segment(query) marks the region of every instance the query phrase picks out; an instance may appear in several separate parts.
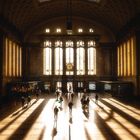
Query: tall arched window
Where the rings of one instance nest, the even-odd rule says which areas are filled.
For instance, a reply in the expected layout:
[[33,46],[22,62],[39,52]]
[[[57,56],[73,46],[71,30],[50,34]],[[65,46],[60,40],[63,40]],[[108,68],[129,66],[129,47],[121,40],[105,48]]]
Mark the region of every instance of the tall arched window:
[[44,55],[44,74],[47,75],[51,75],[52,73],[52,55],[51,42],[49,41],[45,41],[44,43],[44,47],[45,47],[43,51]]
[[67,41],[66,44],[66,75],[73,75],[74,73],[73,67],[74,65],[74,54],[73,45],[73,41]]
[[62,41],[56,41],[55,44],[55,74],[58,75],[62,75],[63,73],[63,52],[62,45]]
[[77,44],[77,66],[76,71],[77,69],[77,75],[84,75],[85,73],[85,55],[84,42],[82,41],[78,41]]
[[95,44],[96,46],[95,41],[89,41],[88,44],[88,75],[95,75],[96,73],[96,51],[95,46]]

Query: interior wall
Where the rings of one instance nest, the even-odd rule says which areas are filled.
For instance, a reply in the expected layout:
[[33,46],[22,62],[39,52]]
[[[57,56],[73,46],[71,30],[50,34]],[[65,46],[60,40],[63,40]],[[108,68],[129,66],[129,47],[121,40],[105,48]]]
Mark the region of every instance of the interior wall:
[[[112,71],[113,66],[112,59],[113,49],[109,46],[103,47],[103,43],[102,46],[98,46],[96,52],[97,50],[97,72],[96,77],[112,77],[112,73],[113,69]],[[43,76],[43,48],[41,47],[31,47],[27,49],[29,50],[25,52],[28,53],[28,63],[25,65],[27,65],[25,69],[29,69],[29,71],[27,75],[29,75],[31,77],[38,77]]]
[[[56,28],[61,28],[62,30],[63,31],[59,34],[65,35],[67,34],[66,31],[66,18],[65,17],[61,17],[57,18],[47,19],[47,21],[44,21],[32,28],[27,31],[26,32],[24,39],[25,42],[30,42],[35,43],[40,42],[40,36],[44,35],[42,36],[56,35]],[[74,35],[79,35],[78,32],[78,28],[82,28],[83,29],[83,33],[81,34],[90,34],[89,31],[90,27],[91,28],[94,30],[93,35],[100,35],[100,42],[107,42],[105,43],[111,42],[115,42],[115,36],[112,32],[111,30],[110,30],[102,24],[96,22],[92,20],[87,19],[78,17],[73,17],[73,22],[72,20],[73,28],[72,26],[73,34]],[[45,33],[45,29],[48,28],[50,29],[50,33],[48,34]]]
[[29,74],[31,77],[34,76],[39,77],[37,76],[42,76],[43,72],[43,48],[37,47],[32,47],[30,48],[29,49],[29,55],[28,53],[29,57],[29,67],[28,65],[29,69]]
[[[8,35],[9,38],[8,33],[7,35],[2,31],[0,34],[0,55],[1,53],[0,58],[0,99],[2,99],[2,101],[7,94],[8,96],[9,90],[8,92],[8,87],[9,83],[14,82],[21,81],[22,79],[22,77],[20,76],[12,76],[14,75],[10,76],[8,74],[8,77],[5,73],[5,68],[6,62],[5,51],[6,51],[5,47],[6,43],[5,45],[5,39]],[[15,42],[15,38],[16,38],[14,35],[14,40],[12,37],[11,41]],[[13,62],[14,61],[10,62],[13,63]]]
[[117,79],[121,81],[127,81],[132,82],[133,86],[133,93],[136,97],[140,97],[140,55],[139,57],[140,51],[140,32],[138,31],[131,31],[131,32],[122,37],[119,41],[119,42],[123,42],[128,39],[132,36],[135,36],[135,40],[136,39],[134,44],[136,49],[133,50],[135,50],[134,53],[135,58],[134,61],[135,61],[134,64],[134,75],[126,76],[118,76],[118,78]]
[[116,67],[116,61],[111,61],[115,59],[112,57],[116,57],[114,55],[114,44],[105,43],[101,43],[103,44],[99,44],[101,45],[97,47],[97,76],[102,77],[112,77],[114,80],[116,76],[116,72],[114,70]]
[[[3,36],[1,32],[0,34],[0,55],[1,53],[0,58],[0,93],[3,93],[2,92],[3,87],[2,89],[3,83],[2,85],[3,81],[2,83],[3,79],[2,77],[4,76],[2,76],[3,70],[3,66],[2,68],[3,62],[2,64],[3,60]],[[1,95],[2,94],[0,94],[0,95]]]
[[137,93],[136,91],[137,95],[139,95],[140,97],[140,32],[139,29],[136,33],[136,81]]

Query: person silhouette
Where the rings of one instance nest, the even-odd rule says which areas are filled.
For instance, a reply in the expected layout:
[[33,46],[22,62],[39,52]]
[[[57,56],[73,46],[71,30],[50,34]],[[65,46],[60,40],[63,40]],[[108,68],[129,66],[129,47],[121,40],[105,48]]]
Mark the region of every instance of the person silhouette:
[[54,120],[57,120],[58,112],[59,110],[57,106],[55,106],[54,109]]
[[99,98],[97,94],[95,96],[95,103],[99,104],[98,103],[98,98]]

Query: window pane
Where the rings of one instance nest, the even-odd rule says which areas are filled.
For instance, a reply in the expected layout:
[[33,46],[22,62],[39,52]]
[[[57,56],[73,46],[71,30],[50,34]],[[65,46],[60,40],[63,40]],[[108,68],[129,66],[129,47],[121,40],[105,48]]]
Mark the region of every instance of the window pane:
[[47,75],[51,75],[52,73],[52,55],[51,42],[47,41],[46,42],[45,40],[44,45],[46,48],[45,47],[43,51],[44,57],[44,74]]
[[77,75],[84,75],[85,73],[85,51],[83,47],[84,47],[84,42],[82,41],[78,41],[77,43],[77,47],[80,47],[78,48],[77,49]]
[[91,75],[95,75],[96,73],[96,49],[94,48],[95,46],[95,41],[89,41],[88,44],[88,74]]
[[73,75],[74,74],[73,70],[74,62],[74,54],[73,45],[73,41],[67,41],[66,44],[66,75]]
[[58,75],[62,75],[63,73],[63,56],[62,43],[61,41],[56,41],[55,44],[55,48],[56,46],[55,51],[55,74]]

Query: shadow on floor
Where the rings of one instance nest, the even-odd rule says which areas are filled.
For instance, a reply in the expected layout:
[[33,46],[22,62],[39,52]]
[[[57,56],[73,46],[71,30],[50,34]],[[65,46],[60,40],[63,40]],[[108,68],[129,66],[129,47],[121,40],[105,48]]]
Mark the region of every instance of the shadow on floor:
[[[120,122],[114,117],[113,116],[114,112],[119,113],[115,111],[110,107],[111,110],[109,114],[103,107],[98,104],[98,106],[101,110],[102,108],[102,112],[103,110],[108,116],[108,118],[104,120],[101,118],[104,122],[106,122],[110,120],[111,118],[113,120],[122,127],[131,135],[137,140],[139,140],[139,138],[132,132],[127,128],[126,127],[125,125]],[[103,99],[103,101],[104,101],[104,100]],[[113,105],[113,107],[114,107],[114,106]],[[128,116],[129,116],[129,115],[128,114]],[[126,119],[126,118],[125,117],[125,119]],[[110,127],[110,129],[111,129],[111,128]]]
[[124,118],[126,119],[137,127],[140,128],[140,121],[139,121],[131,116],[124,112],[118,108],[114,106],[106,101],[101,99],[100,101],[111,109],[115,112],[120,115]]
[[44,107],[46,104],[46,100],[45,100],[33,111],[35,112],[31,112],[33,113],[22,123],[24,124],[20,124],[22,125],[14,132],[14,134],[9,137],[8,140],[16,140],[18,137],[18,140],[23,140],[26,135],[36,120],[42,111]]

